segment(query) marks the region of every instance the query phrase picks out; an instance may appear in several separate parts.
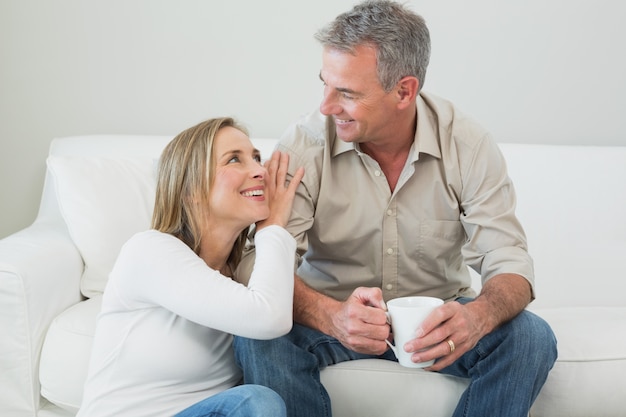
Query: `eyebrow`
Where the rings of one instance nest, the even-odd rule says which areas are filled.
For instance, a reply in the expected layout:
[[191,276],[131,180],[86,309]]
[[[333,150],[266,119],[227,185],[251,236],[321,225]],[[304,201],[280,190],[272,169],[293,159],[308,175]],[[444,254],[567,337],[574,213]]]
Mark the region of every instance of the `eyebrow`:
[[[356,91],[348,88],[336,87],[334,89],[339,92],[343,93],[347,93],[352,95],[356,95],[360,94]],[[321,74],[321,70],[319,74],[319,78],[323,83],[327,84],[326,83]]]
[[[237,149],[233,149],[227,151],[220,156],[220,158],[230,157],[234,156],[238,156],[244,154],[243,150]],[[259,156],[262,154],[261,153],[257,148],[253,148],[252,151],[252,155],[255,156]]]

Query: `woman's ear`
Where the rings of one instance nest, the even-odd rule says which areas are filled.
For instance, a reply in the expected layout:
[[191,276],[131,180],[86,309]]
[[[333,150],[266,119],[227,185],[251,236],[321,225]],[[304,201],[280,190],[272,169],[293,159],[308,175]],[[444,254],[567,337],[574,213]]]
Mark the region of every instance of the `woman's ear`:
[[416,77],[410,76],[406,76],[399,81],[396,90],[397,88],[398,105],[403,108],[414,104],[416,97],[418,93],[419,81]]

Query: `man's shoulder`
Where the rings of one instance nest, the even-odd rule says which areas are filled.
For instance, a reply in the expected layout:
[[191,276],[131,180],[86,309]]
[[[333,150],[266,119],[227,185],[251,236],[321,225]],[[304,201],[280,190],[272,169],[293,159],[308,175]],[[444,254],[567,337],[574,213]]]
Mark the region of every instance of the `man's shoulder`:
[[423,92],[419,94],[423,104],[422,110],[429,113],[429,117],[434,123],[438,132],[439,140],[443,142],[450,141],[463,144],[472,147],[478,146],[484,140],[491,137],[490,132],[481,123],[447,99],[427,92]]
[[326,145],[328,133],[328,122],[327,117],[321,114],[318,109],[302,116],[290,125],[283,134],[280,139],[280,146],[293,152],[298,153],[315,148],[321,149]]
[[459,123],[461,122],[479,126],[480,124],[471,116],[449,99],[427,92],[421,92],[418,100],[421,100],[424,104],[423,108],[427,109],[430,112],[439,120],[439,124]]

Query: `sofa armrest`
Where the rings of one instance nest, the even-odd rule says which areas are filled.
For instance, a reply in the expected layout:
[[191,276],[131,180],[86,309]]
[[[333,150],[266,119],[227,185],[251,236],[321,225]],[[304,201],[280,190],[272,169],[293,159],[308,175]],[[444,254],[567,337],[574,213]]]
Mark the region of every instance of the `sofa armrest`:
[[47,329],[53,319],[62,311],[81,300],[80,289],[80,280],[83,269],[83,261],[63,224],[59,222],[36,221],[33,225],[5,238],[0,241],[0,325],[0,384],[3,388],[0,392],[0,415],[23,416],[35,416],[40,402],[38,370],[40,352]]

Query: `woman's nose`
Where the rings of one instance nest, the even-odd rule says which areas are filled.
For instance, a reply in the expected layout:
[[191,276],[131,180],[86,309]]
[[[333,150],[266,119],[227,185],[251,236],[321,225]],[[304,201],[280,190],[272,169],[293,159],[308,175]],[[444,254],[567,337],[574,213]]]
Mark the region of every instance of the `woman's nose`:
[[256,163],[254,167],[252,169],[252,177],[256,179],[263,179],[265,178],[267,174],[267,170],[264,165],[255,161]]

